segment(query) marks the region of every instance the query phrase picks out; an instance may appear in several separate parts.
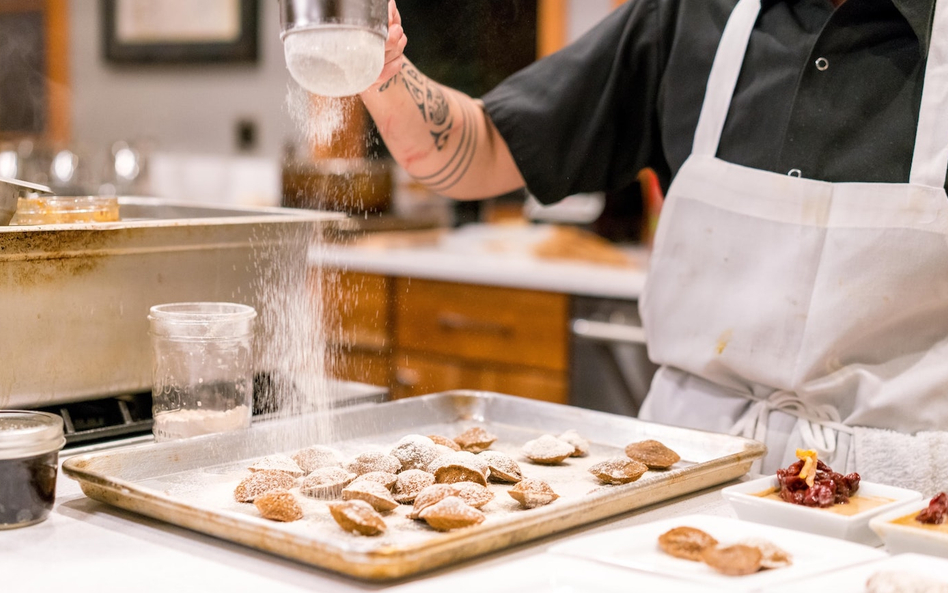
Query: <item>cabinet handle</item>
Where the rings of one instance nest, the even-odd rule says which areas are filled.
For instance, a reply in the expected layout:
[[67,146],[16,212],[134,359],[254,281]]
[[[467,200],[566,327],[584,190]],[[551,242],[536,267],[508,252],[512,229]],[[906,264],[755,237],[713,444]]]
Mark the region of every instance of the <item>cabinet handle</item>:
[[512,334],[513,330],[510,326],[499,323],[481,320],[473,318],[457,313],[439,313],[437,317],[437,323],[442,329],[452,331],[465,331],[490,334],[494,334],[507,337]]
[[637,344],[644,345],[646,341],[645,332],[642,327],[580,319],[572,320],[571,329],[573,335],[594,341],[628,344]]

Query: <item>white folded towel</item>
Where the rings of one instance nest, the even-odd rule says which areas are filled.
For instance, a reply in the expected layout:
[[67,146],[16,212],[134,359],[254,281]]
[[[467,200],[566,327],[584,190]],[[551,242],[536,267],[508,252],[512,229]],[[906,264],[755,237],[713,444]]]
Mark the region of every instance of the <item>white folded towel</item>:
[[856,470],[864,480],[892,485],[917,490],[928,498],[940,492],[948,491],[948,431],[925,431],[911,435],[888,430],[856,426],[854,430],[855,458]]

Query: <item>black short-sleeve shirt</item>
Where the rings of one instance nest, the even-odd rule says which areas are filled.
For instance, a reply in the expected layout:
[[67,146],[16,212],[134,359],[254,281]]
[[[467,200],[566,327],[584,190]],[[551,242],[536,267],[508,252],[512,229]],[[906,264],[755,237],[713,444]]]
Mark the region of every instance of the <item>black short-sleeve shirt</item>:
[[[764,0],[754,28],[722,135],[718,156],[726,161],[775,172],[800,171],[803,177],[827,181],[908,182],[934,4],[933,0],[848,0],[836,9],[829,0]],[[546,204],[579,192],[620,190],[630,185],[641,167],[655,168],[666,187],[689,154],[710,68],[724,27],[737,0],[629,0],[571,46],[518,72],[483,97],[487,113],[508,144],[531,192]]]

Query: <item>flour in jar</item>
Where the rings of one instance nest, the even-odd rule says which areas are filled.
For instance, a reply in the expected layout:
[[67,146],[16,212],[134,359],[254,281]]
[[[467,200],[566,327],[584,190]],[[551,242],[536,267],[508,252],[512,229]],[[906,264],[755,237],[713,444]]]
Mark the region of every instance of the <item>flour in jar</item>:
[[289,71],[298,84],[311,93],[329,97],[339,97],[355,95],[363,91],[376,81],[384,65],[384,36],[378,33],[357,28],[341,26],[323,26],[289,33],[284,40],[285,59]]
[[155,416],[153,430],[158,440],[170,440],[245,428],[250,426],[251,411],[248,406],[241,405],[226,411],[204,410],[182,410],[160,413]]

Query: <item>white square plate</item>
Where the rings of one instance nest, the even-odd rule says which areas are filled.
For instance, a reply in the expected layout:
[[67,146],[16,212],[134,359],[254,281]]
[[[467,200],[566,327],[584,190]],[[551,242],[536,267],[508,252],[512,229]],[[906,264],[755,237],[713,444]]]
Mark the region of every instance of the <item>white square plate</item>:
[[870,522],[870,527],[884,542],[887,550],[892,554],[917,553],[948,558],[948,524],[941,525],[946,531],[936,531],[922,527],[915,527],[893,523],[893,521],[910,514],[916,514],[930,504],[927,499],[900,506],[885,513],[875,516]]
[[626,569],[581,559],[549,554],[543,554],[527,558],[512,560],[502,559],[500,564],[492,566],[477,566],[475,575],[463,568],[452,575],[437,575],[391,589],[390,593],[627,593],[631,591],[660,591],[664,593],[702,593],[707,590],[699,584],[672,580],[663,576],[632,573]]
[[777,487],[777,477],[771,476],[728,487],[722,490],[722,495],[733,507],[738,517],[745,520],[817,534],[875,546],[881,545],[881,540],[869,526],[870,518],[907,503],[922,500],[922,494],[916,491],[870,482],[861,482],[856,496],[884,498],[891,501],[850,516],[835,513],[827,509],[813,508],[761,497],[760,493]]
[[[904,572],[941,583],[943,588],[948,588],[948,561],[916,554],[904,554],[886,558],[797,581],[772,589],[767,593],[799,593],[803,591],[830,591],[834,593],[864,593],[866,589],[866,582],[873,575],[881,571]],[[903,588],[899,591],[910,591],[915,589]]]
[[[777,584],[850,565],[869,561],[885,556],[884,552],[873,548],[806,533],[723,517],[706,515],[687,515],[577,539],[551,548],[551,553],[596,560],[646,573],[673,578],[685,583],[692,583],[734,591],[751,591],[766,590]],[[659,536],[669,530],[682,525],[703,530],[718,540],[721,545],[730,545],[750,538],[763,538],[792,554],[793,564],[785,568],[765,570],[747,576],[726,576],[700,562],[685,560],[668,555],[659,549],[657,542]]]

